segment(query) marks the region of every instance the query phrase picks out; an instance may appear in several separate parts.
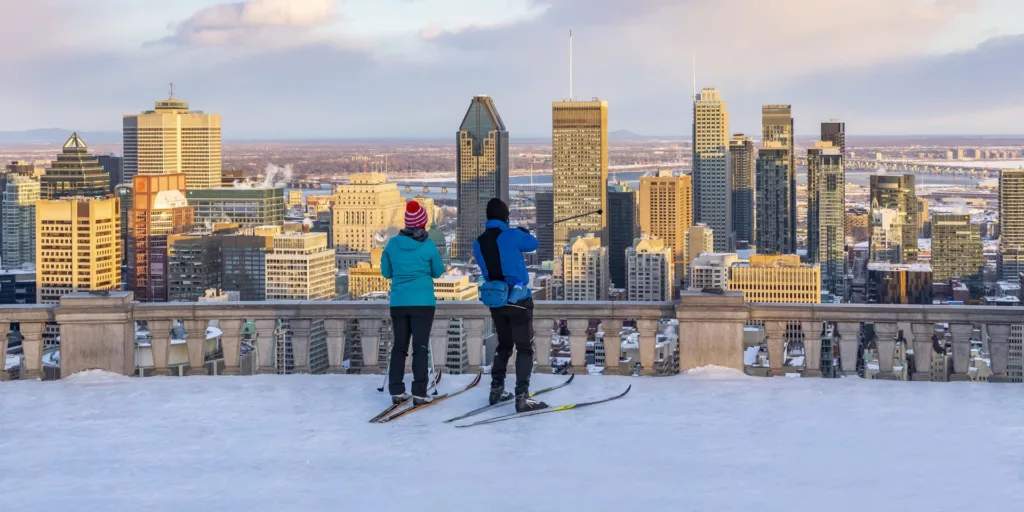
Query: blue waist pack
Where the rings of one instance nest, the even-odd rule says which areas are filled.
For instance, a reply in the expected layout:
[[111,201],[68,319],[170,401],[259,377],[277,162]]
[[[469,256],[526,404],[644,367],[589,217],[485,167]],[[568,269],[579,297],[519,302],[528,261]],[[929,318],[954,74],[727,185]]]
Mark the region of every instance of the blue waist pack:
[[479,290],[479,298],[483,304],[489,308],[498,308],[506,306],[510,300],[510,290],[509,286],[505,281],[499,280],[487,281],[480,285]]

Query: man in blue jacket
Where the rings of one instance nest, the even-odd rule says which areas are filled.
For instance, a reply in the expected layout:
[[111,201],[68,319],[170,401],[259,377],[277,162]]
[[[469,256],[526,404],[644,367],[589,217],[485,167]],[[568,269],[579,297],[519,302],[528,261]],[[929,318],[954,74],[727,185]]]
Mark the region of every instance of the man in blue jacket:
[[528,284],[529,278],[522,253],[538,249],[538,241],[524,226],[513,229],[508,226],[509,210],[507,205],[497,197],[487,203],[485,231],[474,242],[474,256],[486,281],[504,280],[511,289],[518,286],[525,291],[525,297],[507,305],[490,310],[497,334],[498,342],[491,372],[492,380],[489,398],[490,405],[514,398],[504,389],[508,363],[514,347],[517,353],[516,364],[515,406],[518,413],[549,407],[544,403],[529,398],[529,386],[533,365],[534,342],[533,323],[533,302]]

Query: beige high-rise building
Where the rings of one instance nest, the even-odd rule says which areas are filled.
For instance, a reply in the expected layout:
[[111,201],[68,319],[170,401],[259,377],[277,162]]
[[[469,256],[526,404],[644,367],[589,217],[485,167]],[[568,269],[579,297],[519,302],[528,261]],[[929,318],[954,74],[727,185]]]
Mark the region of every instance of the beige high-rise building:
[[674,296],[672,292],[675,285],[673,249],[660,239],[644,237],[636,240],[633,246],[626,250],[627,282],[627,301],[672,301]]
[[35,263],[36,239],[36,224],[35,220],[36,204],[40,199],[41,191],[40,183],[36,179],[20,174],[12,174],[7,177],[5,187],[3,191],[2,220],[3,241],[0,247],[0,261],[5,269],[17,269],[26,264]]
[[706,253],[714,253],[714,233],[705,223],[698,223],[689,227],[686,232],[687,238],[687,258],[688,262],[692,262],[700,255]]
[[121,261],[120,214],[119,200],[115,197],[104,199],[77,197],[71,197],[55,200],[41,200],[36,203],[36,240],[37,304],[57,304],[61,296],[76,291],[101,290],[117,290],[121,284]]
[[156,101],[154,110],[123,116],[124,183],[130,183],[135,175],[176,173],[181,172],[186,175],[186,188],[190,190],[220,187],[222,170],[221,119],[219,114],[207,114],[200,111],[189,110],[188,101],[173,98],[173,91],[172,98]]
[[[433,198],[417,195],[412,199],[417,202],[424,208],[427,213],[427,229],[430,229],[438,219],[438,209]],[[439,249],[443,250],[444,248],[439,246]],[[403,214],[403,223],[404,221],[404,212]],[[469,245],[473,245],[471,241]]]
[[341,184],[335,188],[333,206],[333,226],[334,246],[361,252],[367,252],[376,247],[382,247],[389,230],[396,231],[404,227],[405,201],[401,196],[395,183],[388,182],[385,173],[360,173],[351,175],[348,184]]
[[349,294],[352,299],[356,300],[373,293],[386,293],[390,292],[390,280],[383,277],[380,265],[383,249],[373,249],[370,253],[370,257],[369,261],[363,261],[356,263],[356,265],[348,269],[349,279]]
[[690,266],[690,273],[689,289],[698,291],[710,289],[723,291],[729,289],[729,279],[732,265],[738,262],[738,256],[734,253],[704,253],[697,257]]
[[564,300],[583,301],[596,301],[607,300],[610,286],[610,272],[608,260],[607,248],[601,246],[601,240],[590,233],[585,236],[575,238],[563,251],[561,258]]
[[819,263],[823,280],[822,288],[838,297],[844,298],[846,294],[846,266],[847,256],[845,250],[845,180],[844,159],[840,147],[834,147],[831,142],[817,142],[815,147],[808,150],[808,229],[807,244],[809,261]]
[[266,300],[331,300],[335,297],[336,284],[335,252],[327,247],[327,235],[323,233],[314,233],[293,232],[275,235],[273,251],[265,255],[266,281]]
[[561,254],[567,243],[574,237],[592,233],[606,246],[607,208],[608,155],[607,102],[596,99],[590,101],[566,101],[554,102],[552,108],[553,186],[553,217],[558,220],[601,210],[601,214],[587,215],[554,225],[554,254]]
[[948,282],[951,277],[958,277],[964,280],[980,279],[984,268],[983,245],[978,224],[972,223],[969,214],[935,214],[932,218],[932,253],[931,262],[934,283]]
[[729,282],[729,290],[742,291],[747,302],[812,303],[820,303],[821,295],[821,281],[819,265],[801,264],[798,255],[756,255],[751,255],[750,261],[737,263],[733,265]]
[[[713,88],[705,88],[694,98],[693,121],[693,155],[692,162],[693,178],[692,182],[693,212],[695,222],[708,222],[702,216],[710,211],[703,203],[703,197],[710,191],[717,191],[702,180],[703,169],[700,163],[701,153],[714,153],[718,158],[729,152],[729,115],[726,109],[726,105],[718,90]],[[719,170],[722,165],[713,165],[708,170]],[[721,181],[721,176],[714,180]]]
[[1024,271],[1024,169],[1009,170],[1005,169],[1000,172],[999,190],[1000,202],[1000,275],[1003,280],[1018,282],[1020,278],[1020,273]]
[[674,285],[678,285],[685,276],[686,266],[691,259],[687,257],[687,228],[693,224],[693,202],[691,177],[687,175],[674,176],[671,171],[659,171],[657,176],[641,176],[639,209],[641,234],[663,240],[667,247],[671,247],[674,253]]

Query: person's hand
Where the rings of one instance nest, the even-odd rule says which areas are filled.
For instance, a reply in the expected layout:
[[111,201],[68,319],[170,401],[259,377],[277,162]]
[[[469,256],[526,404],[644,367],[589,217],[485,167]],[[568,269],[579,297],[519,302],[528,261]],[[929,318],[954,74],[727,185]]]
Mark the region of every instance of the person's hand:
[[517,226],[517,229],[527,234],[530,234],[530,230],[523,226]]

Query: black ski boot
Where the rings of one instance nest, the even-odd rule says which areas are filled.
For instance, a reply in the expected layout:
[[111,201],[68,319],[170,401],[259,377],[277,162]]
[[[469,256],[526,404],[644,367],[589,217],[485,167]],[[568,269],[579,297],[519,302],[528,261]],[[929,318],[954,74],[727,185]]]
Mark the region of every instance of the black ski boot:
[[524,393],[516,396],[515,408],[517,413],[520,413],[534,411],[545,409],[549,407],[546,403],[530,398],[529,395]]
[[494,405],[514,398],[513,394],[504,390],[504,385],[498,386],[492,385],[490,389],[489,398],[489,405]]
[[407,393],[396,395],[391,395],[393,405],[401,404],[405,402],[411,398],[411,395]]
[[414,406],[418,406],[430,403],[434,401],[434,397],[428,395],[423,397],[417,396],[412,396]]

